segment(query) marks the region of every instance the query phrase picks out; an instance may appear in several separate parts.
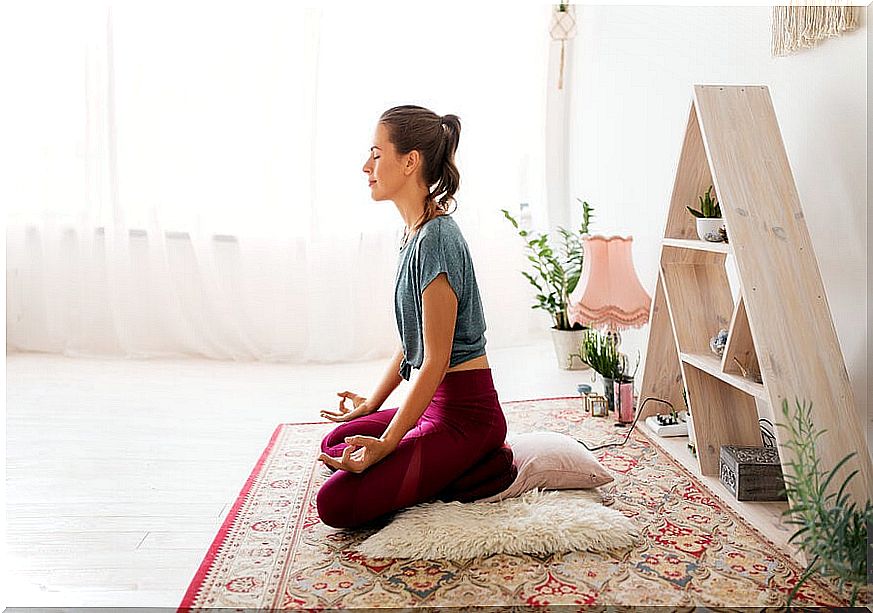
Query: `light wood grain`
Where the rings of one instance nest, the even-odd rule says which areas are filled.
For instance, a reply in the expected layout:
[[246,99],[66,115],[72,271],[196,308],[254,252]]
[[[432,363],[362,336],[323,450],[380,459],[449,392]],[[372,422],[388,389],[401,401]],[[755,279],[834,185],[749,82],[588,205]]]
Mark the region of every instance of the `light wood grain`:
[[690,107],[686,130],[681,150],[668,211],[664,236],[673,239],[682,239],[699,240],[696,227],[696,219],[685,209],[686,205],[699,208],[698,198],[712,183],[711,172],[707,159],[694,103]]
[[[673,322],[680,352],[693,353],[710,352],[709,340],[723,328],[727,330],[733,308],[733,302],[724,264],[724,255],[717,254],[721,261],[707,264],[663,263],[662,267],[666,289],[674,315]],[[694,252],[709,255],[714,255],[704,252]]]
[[716,253],[728,254],[732,252],[728,243],[703,241],[698,239],[685,239],[665,238],[662,242],[663,245],[678,248],[705,251]]
[[760,374],[760,369],[743,299],[741,295],[736,304],[732,318],[721,364],[722,371],[743,376],[743,369],[747,370],[747,375],[753,378],[755,374]]
[[[695,85],[681,153],[677,164],[661,250],[661,276],[697,438],[699,471],[716,479],[718,447],[723,444],[761,444],[757,416],[764,416],[776,423],[783,421],[781,405],[798,399],[813,403],[814,429],[827,431],[816,446],[823,470],[831,468],[847,454],[855,454],[828,489],[832,494],[851,470],[860,471],[850,485],[849,495],[861,508],[868,498],[873,471],[838,341],[769,91],[765,86]],[[686,206],[712,182],[714,186],[731,243],[706,244],[698,240]],[[651,377],[644,371],[641,397],[671,384],[668,365],[649,366],[645,368],[654,368]],[[726,320],[730,322],[728,344],[722,361],[709,351],[708,340]],[[733,255],[740,285],[738,302],[734,305],[723,263],[716,258]],[[776,426],[776,437],[784,474],[790,474],[791,451],[784,445],[784,430]],[[737,356],[752,373],[758,367],[763,383],[739,375],[732,358]],[[648,350],[665,358],[670,350],[652,345],[664,342],[662,334],[650,336]],[[803,564],[806,558],[798,551],[796,557]]]
[[766,401],[768,397],[763,385],[744,377],[725,372],[721,368],[721,363],[719,358],[713,354],[709,353],[690,353],[684,352],[679,355],[682,362],[690,364],[712,376],[742,391],[751,396]]
[[755,398],[683,360],[682,364],[683,372],[687,386],[689,403],[693,419],[700,474],[718,477],[720,448],[723,445],[737,445],[762,446],[762,441]]
[[[782,420],[781,407],[784,400],[793,408],[795,401],[812,402],[814,429],[826,431],[816,446],[822,469],[831,469],[848,453],[856,454],[839,473],[844,477],[856,469],[860,472],[848,487],[849,496],[862,508],[868,497],[873,469],[851,387],[804,215],[768,88],[764,86],[733,86],[697,85],[693,88],[700,129],[737,265],[738,275],[761,372],[773,411]],[[784,472],[794,455],[784,444],[784,430],[778,428],[777,441]],[[829,492],[838,490],[843,478],[833,479]]]
[[[641,402],[650,397],[669,401],[677,412],[684,410],[682,375],[680,369],[675,339],[661,274],[659,275],[651,308],[648,350],[646,356],[646,368],[644,369],[641,390],[645,390],[645,394],[640,396]],[[661,402],[649,401],[640,411],[640,422],[650,415],[670,412],[669,406]]]

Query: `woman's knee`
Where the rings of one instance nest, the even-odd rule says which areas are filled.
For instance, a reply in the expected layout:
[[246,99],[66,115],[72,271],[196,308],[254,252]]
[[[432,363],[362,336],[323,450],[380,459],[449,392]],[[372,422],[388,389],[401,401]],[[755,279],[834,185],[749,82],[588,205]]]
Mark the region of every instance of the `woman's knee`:
[[331,447],[335,446],[335,437],[334,430],[325,435],[322,440],[320,446],[322,452],[328,453]]
[[349,435],[347,431],[350,422],[346,422],[337,426],[327,434],[324,437],[321,442],[321,451],[330,455],[331,449],[344,442],[345,437]]
[[354,527],[352,514],[354,506],[349,503],[342,487],[336,487],[336,480],[328,481],[319,489],[316,499],[317,512],[321,521],[328,526],[335,528],[347,528]]

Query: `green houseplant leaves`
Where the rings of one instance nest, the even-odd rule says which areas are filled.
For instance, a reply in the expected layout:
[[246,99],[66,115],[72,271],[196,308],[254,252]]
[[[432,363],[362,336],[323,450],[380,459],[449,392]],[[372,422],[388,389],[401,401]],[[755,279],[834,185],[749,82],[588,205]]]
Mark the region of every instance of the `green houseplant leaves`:
[[686,205],[686,207],[693,216],[697,218],[722,218],[720,206],[711,196],[712,185],[711,184],[706,193],[698,198],[700,205],[700,209],[696,210]]
[[583,253],[582,236],[587,233],[593,208],[586,202],[581,201],[583,206],[582,223],[577,231],[572,232],[561,227],[557,228],[562,240],[557,248],[551,247],[549,235],[541,233],[537,236],[525,229],[519,227],[517,220],[505,209],[501,209],[504,216],[515,228],[524,241],[533,272],[524,271],[520,272],[537,291],[536,296],[537,303],[530,308],[539,308],[548,312],[554,321],[554,327],[559,330],[570,330],[574,329],[569,322],[569,296],[577,286],[581,273],[583,261]]
[[848,454],[829,471],[822,470],[815,446],[817,440],[826,430],[815,431],[811,414],[812,404],[796,400],[796,408],[793,415],[789,414],[789,405],[786,398],[781,405],[786,422],[777,425],[790,431],[790,439],[784,445],[792,451],[795,457],[785,464],[791,469],[785,476],[785,489],[790,501],[789,509],[782,514],[789,517],[786,523],[800,526],[788,541],[796,541],[811,560],[800,579],[789,595],[788,605],[808,578],[815,572],[837,577],[841,590],[847,582],[854,584],[850,602],[854,606],[860,589],[867,580],[868,527],[873,519],[873,506],[868,498],[863,509],[858,508],[855,501],[850,502],[845,491],[848,484],[858,471],[854,470],[844,479],[838,491],[827,494],[828,487],[838,471],[855,453]]

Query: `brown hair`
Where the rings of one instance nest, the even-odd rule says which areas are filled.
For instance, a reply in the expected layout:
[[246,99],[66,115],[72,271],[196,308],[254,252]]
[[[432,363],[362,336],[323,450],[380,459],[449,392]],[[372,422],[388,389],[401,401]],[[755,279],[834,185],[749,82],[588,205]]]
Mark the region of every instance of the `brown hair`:
[[458,115],[449,114],[442,117],[423,107],[412,105],[401,105],[385,111],[378,122],[385,125],[391,142],[399,155],[404,155],[413,150],[418,150],[422,157],[422,176],[429,191],[425,199],[423,216],[413,225],[412,231],[416,230],[422,225],[439,214],[448,213],[449,204],[454,201],[456,210],[457,204],[454,195],[459,186],[460,176],[454,160],[459,140],[461,125]]

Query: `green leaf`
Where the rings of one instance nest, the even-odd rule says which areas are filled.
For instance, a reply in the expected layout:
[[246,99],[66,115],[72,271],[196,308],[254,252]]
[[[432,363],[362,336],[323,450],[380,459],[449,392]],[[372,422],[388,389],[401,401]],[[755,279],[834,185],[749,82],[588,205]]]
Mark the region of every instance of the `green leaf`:
[[508,211],[508,210],[504,209],[500,209],[503,213],[505,217],[509,220],[516,229],[518,228],[518,223]]

